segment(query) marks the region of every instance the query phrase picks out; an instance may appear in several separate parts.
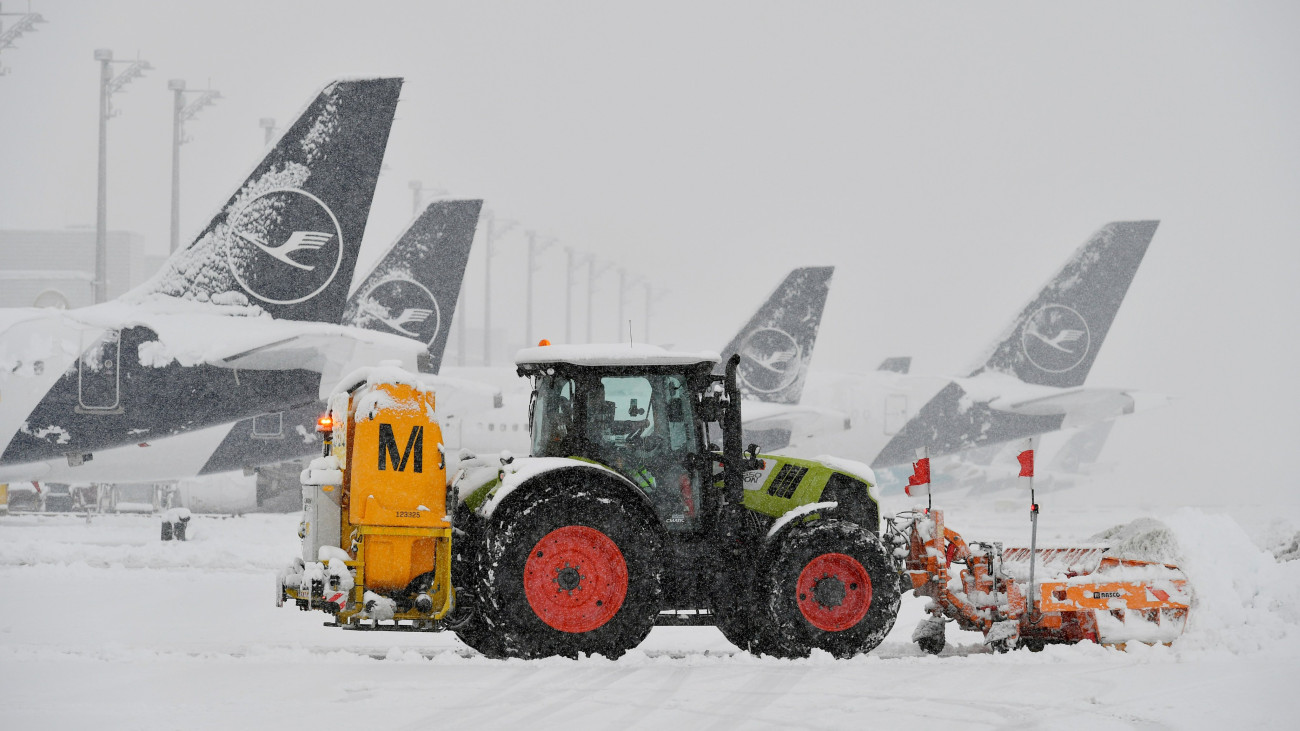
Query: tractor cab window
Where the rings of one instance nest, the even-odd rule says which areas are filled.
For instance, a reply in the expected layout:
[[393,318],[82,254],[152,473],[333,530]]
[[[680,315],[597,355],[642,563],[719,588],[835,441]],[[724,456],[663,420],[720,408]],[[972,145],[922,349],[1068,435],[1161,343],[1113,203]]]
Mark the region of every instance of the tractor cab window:
[[691,465],[690,455],[699,451],[698,436],[693,425],[690,394],[685,377],[677,373],[629,376],[606,376],[593,381],[586,391],[587,455],[621,473],[647,493],[660,517],[670,529],[686,529],[694,525],[700,504],[701,481]]
[[539,381],[532,414],[533,423],[532,454],[536,456],[562,457],[575,455],[577,435],[574,430],[574,385],[571,379],[554,376],[544,376]]

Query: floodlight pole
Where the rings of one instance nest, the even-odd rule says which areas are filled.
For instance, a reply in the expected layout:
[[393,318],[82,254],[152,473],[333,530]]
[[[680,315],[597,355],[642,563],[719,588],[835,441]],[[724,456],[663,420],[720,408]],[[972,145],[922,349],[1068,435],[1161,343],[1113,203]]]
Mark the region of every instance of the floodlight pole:
[[[172,176],[170,252],[175,252],[179,244],[179,232],[180,210],[179,198],[180,178],[180,146],[189,141],[184,134],[184,123],[197,115],[198,111],[214,102],[221,97],[220,93],[210,89],[194,90],[187,90],[185,81],[181,79],[173,79],[168,81],[168,88],[174,92],[173,119]],[[185,99],[185,93],[201,94],[195,101],[187,105]]]
[[[0,6],[0,18],[7,16],[19,18],[7,30],[3,26],[3,21],[0,21],[0,51],[14,47],[14,42],[25,33],[37,31],[36,25],[47,22],[39,13],[30,13],[30,7],[27,13],[5,13]],[[0,76],[7,75],[8,70],[0,63]]]
[[653,294],[653,286],[649,280],[644,280],[645,294],[645,342],[651,343],[650,334],[651,308],[653,303],[665,297],[668,293],[667,291],[661,291],[657,295]]
[[574,275],[576,270],[592,260],[592,255],[575,253],[572,247],[565,247],[567,263],[566,270],[565,309],[565,343],[573,343],[572,328],[572,296],[574,288]]
[[619,268],[620,281],[619,284],[619,330],[621,339],[621,329],[625,324],[629,328],[627,333],[629,341],[634,337],[630,321],[626,319],[625,313],[626,303],[626,293],[632,288],[643,282],[644,278],[640,275],[634,275],[629,278],[625,268]]
[[98,134],[97,213],[96,218],[96,264],[94,286],[94,302],[99,303],[106,301],[106,270],[107,266],[106,237],[106,157],[109,87],[112,77],[112,51],[108,49],[99,49],[94,52],[94,58],[101,62]]
[[484,323],[484,366],[491,365],[490,354],[491,330],[491,280],[493,249],[496,238],[502,236],[515,226],[517,222],[510,220],[498,221],[495,212],[490,211],[486,212],[485,230],[485,289],[484,294],[485,300]]
[[536,256],[548,250],[556,241],[552,238],[548,239],[539,245],[537,241],[539,235],[534,231],[526,231],[528,239],[528,246],[526,292],[526,313],[525,342],[526,346],[530,346],[534,343],[533,336],[533,298],[534,293],[533,274],[541,268],[536,262]]
[[586,342],[590,344],[593,340],[593,295],[596,277],[608,270],[612,267],[612,262],[604,262],[598,269],[596,265],[597,262],[593,255],[590,261],[588,272],[587,309]]
[[174,253],[178,247],[179,233],[180,146],[182,143],[182,123],[181,119],[185,104],[184,97],[186,82],[181,79],[173,79],[168,81],[168,88],[174,91],[171,198],[170,251]]
[[[107,300],[107,275],[106,212],[107,203],[106,180],[106,169],[107,123],[112,114],[110,104],[111,96],[132,80],[152,68],[149,63],[138,59],[131,61],[115,61],[111,49],[95,49],[94,58],[101,63],[100,80],[97,203],[96,228],[96,262],[94,290],[96,304]],[[113,76],[112,63],[124,63],[131,64],[120,74]]]

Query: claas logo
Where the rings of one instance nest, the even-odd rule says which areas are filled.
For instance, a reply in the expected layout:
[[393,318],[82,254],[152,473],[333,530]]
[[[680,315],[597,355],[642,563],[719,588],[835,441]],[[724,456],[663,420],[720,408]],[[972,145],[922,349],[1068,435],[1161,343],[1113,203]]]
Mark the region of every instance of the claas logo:
[[412,463],[414,473],[422,473],[422,462],[423,426],[415,426],[407,440],[404,449],[399,454],[398,443],[391,424],[381,423],[379,429],[378,470],[385,471],[390,463],[394,471],[405,471],[409,462]]

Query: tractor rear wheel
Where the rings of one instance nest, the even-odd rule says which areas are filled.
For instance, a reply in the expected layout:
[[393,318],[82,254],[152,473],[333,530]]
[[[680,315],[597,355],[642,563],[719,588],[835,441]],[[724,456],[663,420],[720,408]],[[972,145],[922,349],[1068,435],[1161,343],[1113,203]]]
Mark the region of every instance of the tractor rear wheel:
[[514,505],[501,521],[493,521],[485,536],[485,570],[480,573],[477,595],[489,605],[484,617],[502,642],[508,655],[527,657],[563,656],[576,657],[579,653],[600,654],[614,659],[639,644],[651,630],[660,608],[660,539],[644,510],[639,510],[610,495],[615,491],[574,486],[541,489]]
[[880,644],[895,623],[901,598],[898,578],[885,549],[874,534],[855,524],[845,521],[829,519],[792,527],[782,545],[775,548],[775,558],[766,578],[767,619],[776,630],[779,649],[790,656],[805,656],[815,647],[842,658],[868,652]]
[[461,504],[457,509],[454,520],[460,534],[453,537],[452,583],[456,590],[456,606],[445,622],[463,643],[487,657],[498,658],[504,657],[504,648],[499,637],[492,630],[491,624],[486,620],[488,605],[476,595],[479,578],[482,573],[482,522],[467,505]]

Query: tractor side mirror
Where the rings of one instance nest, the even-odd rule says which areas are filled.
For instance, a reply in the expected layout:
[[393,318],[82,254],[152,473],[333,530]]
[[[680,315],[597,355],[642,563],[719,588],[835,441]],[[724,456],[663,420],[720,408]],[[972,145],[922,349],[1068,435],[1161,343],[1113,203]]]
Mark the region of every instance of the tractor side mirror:
[[696,409],[698,418],[704,422],[719,422],[722,417],[722,404],[719,399],[711,395],[706,395],[701,400]]
[[669,422],[678,423],[683,422],[685,418],[683,403],[679,400],[671,400],[667,406],[667,414]]
[[632,397],[628,411],[629,416],[637,417],[645,413],[645,410],[638,407],[637,399],[633,398]]

